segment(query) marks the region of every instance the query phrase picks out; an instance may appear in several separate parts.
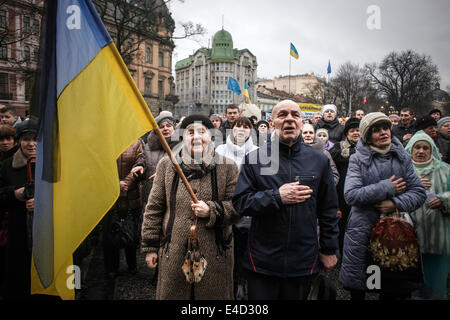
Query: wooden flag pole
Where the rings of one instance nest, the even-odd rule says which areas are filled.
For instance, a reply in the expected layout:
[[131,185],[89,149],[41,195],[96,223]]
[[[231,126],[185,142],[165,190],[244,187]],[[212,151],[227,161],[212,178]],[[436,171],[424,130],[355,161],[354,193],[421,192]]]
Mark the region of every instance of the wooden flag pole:
[[160,141],[164,149],[167,153],[173,164],[174,165],[177,172],[181,178],[195,204],[199,202],[192,189],[184,174],[173,153],[166,141],[159,128],[159,127],[156,126],[154,130]]

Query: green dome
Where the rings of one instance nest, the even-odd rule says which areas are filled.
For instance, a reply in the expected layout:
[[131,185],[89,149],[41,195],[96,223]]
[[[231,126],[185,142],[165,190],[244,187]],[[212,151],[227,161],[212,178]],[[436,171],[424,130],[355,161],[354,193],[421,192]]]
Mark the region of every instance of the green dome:
[[232,37],[230,33],[222,29],[215,34],[213,38],[211,59],[234,59],[233,48],[233,42]]

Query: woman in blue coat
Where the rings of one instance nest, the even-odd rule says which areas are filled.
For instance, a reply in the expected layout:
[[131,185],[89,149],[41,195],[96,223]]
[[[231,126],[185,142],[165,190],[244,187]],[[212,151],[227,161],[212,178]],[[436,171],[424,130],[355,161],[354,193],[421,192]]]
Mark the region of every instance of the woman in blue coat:
[[[351,290],[352,300],[364,299],[365,293],[368,289],[366,283],[368,275],[366,272],[369,260],[368,246],[373,223],[377,221],[381,213],[388,214],[396,210],[410,212],[414,211],[424,203],[426,195],[422,182],[415,172],[410,157],[405,151],[399,140],[392,136],[392,125],[387,116],[379,111],[367,115],[361,120],[360,127],[361,138],[357,145],[355,154],[351,156],[344,189],[344,196],[346,201],[351,207],[347,230],[344,237],[344,244],[341,270],[339,280],[347,290]],[[384,292],[382,287],[380,299],[393,298],[392,293]]]

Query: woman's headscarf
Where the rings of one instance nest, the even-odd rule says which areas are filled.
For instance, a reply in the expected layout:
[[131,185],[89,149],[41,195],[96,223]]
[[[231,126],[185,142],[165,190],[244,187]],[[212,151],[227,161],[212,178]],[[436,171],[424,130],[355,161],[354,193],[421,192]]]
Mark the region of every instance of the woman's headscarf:
[[430,170],[434,170],[440,167],[442,163],[441,157],[439,151],[434,142],[432,138],[422,130],[419,130],[412,136],[404,150],[411,156],[413,145],[419,141],[425,141],[429,143],[432,149],[431,156],[433,160],[429,165],[425,167],[421,167],[417,166],[413,163],[416,170],[419,174],[425,173],[425,171],[429,172]]

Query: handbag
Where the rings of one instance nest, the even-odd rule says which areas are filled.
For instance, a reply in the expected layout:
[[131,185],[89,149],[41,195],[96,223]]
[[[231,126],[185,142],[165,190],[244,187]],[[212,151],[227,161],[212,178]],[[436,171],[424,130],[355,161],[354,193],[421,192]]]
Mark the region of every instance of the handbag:
[[200,253],[199,248],[198,238],[197,231],[197,219],[195,219],[194,225],[192,225],[189,232],[188,241],[187,254],[186,252],[185,260],[182,266],[182,270],[185,276],[186,280],[189,284],[198,283],[200,282],[206,270],[207,266],[207,262],[202,253]]
[[379,266],[381,273],[381,289],[394,292],[410,292],[418,288],[419,284],[423,283],[423,276],[421,260],[418,241],[412,220],[408,213],[397,211],[391,215],[383,215],[374,223],[370,237],[369,250],[371,263]]
[[117,248],[122,248],[134,246],[138,245],[138,240],[137,225],[134,217],[131,210],[118,210],[112,212],[112,215],[110,227],[109,238],[112,244]]
[[314,279],[312,283],[310,292],[306,300],[336,300],[337,293],[336,288],[333,282],[327,277],[319,273]]

